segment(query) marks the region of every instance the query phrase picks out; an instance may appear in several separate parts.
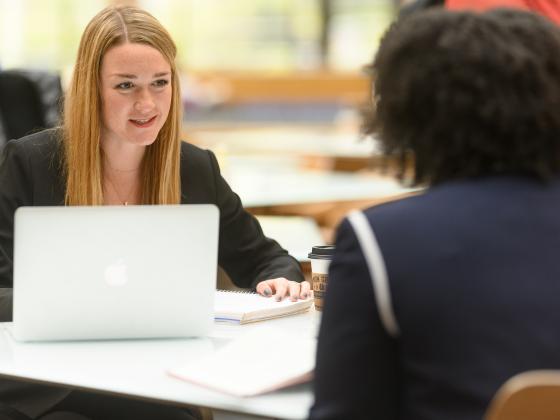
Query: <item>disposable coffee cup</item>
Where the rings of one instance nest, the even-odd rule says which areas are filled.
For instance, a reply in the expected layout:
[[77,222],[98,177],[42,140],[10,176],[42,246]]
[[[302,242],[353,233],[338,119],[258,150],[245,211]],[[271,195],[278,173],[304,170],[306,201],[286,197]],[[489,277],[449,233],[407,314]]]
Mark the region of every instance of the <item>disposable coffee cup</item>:
[[312,247],[312,252],[308,254],[308,256],[311,262],[312,281],[312,285],[314,296],[314,302],[316,310],[322,311],[324,299],[328,281],[328,271],[330,263],[334,253],[335,247],[332,245],[328,245],[324,246],[316,246]]

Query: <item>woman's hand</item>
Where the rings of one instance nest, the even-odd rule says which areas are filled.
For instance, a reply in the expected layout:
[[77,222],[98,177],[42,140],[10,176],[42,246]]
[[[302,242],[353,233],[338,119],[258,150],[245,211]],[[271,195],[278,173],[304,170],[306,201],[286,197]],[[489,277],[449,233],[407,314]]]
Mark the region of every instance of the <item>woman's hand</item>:
[[312,292],[310,289],[310,283],[306,281],[300,283],[283,278],[277,278],[258,282],[256,289],[257,293],[266,297],[274,296],[277,301],[280,301],[286,297],[289,297],[291,301],[296,301],[299,299],[306,299],[312,296]]

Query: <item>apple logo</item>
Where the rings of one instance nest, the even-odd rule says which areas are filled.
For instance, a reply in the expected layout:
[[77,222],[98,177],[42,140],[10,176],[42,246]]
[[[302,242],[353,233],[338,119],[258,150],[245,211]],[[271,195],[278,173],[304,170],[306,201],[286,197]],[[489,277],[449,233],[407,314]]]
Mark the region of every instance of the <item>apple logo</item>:
[[108,265],[105,270],[105,281],[109,286],[116,287],[124,286],[128,281],[127,265],[121,257],[115,262]]

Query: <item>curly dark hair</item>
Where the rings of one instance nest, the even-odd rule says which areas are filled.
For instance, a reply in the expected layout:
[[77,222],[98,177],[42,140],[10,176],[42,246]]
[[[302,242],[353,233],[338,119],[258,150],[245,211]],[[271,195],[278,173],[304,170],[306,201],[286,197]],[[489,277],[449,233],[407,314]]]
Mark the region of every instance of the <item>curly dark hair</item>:
[[371,67],[373,89],[372,108],[362,126],[366,134],[375,134],[381,141],[385,157],[396,157],[402,178],[412,155],[414,162],[413,183],[437,184],[447,180],[496,174],[523,174],[546,180],[560,172],[560,28],[546,19],[528,12],[506,9],[497,9],[486,13],[456,12],[433,10],[418,13],[397,21],[387,31]]

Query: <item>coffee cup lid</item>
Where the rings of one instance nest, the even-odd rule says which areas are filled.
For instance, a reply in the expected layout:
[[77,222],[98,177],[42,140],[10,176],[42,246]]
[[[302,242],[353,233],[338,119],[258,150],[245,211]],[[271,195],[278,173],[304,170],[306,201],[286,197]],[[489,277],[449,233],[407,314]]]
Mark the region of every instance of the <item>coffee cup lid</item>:
[[326,245],[322,246],[313,246],[312,248],[312,252],[308,254],[309,259],[310,258],[319,259],[331,259],[333,255],[335,250],[335,246],[333,245]]

